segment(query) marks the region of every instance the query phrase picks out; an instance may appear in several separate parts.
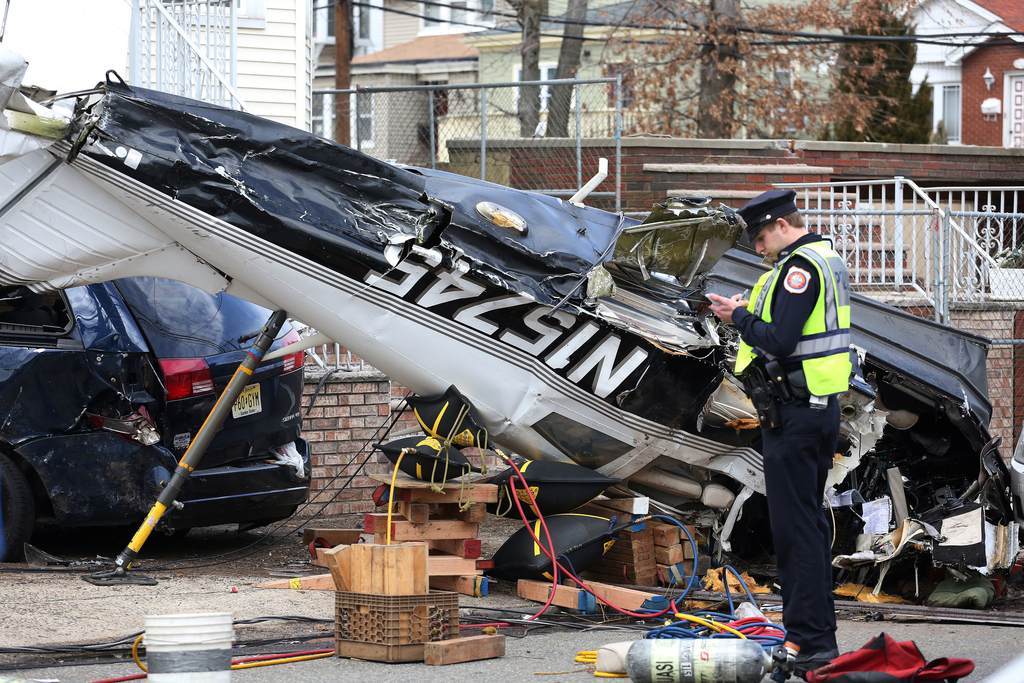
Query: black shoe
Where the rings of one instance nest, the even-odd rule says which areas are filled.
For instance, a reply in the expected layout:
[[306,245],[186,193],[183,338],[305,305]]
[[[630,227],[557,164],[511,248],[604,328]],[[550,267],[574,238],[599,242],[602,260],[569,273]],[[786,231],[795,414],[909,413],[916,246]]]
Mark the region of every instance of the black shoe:
[[801,679],[806,679],[807,672],[812,671],[824,666],[840,656],[838,649],[832,649],[834,650],[807,654],[800,652],[795,658],[793,673]]

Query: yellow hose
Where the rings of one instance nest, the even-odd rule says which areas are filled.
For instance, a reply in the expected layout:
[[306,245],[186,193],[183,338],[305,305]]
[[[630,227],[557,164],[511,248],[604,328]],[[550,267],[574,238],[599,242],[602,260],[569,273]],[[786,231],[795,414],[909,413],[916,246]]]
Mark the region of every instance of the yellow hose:
[[[279,659],[256,662],[250,662],[231,665],[231,669],[243,669],[310,660],[335,656],[333,652],[313,655],[307,655],[295,657],[283,657]],[[135,662],[141,670],[148,673],[148,669],[146,665],[141,662],[138,653],[138,647],[143,638],[143,634],[140,634],[135,640],[132,647],[132,655]]]
[[135,640],[132,647],[132,655],[135,662],[143,671],[148,673],[148,667],[142,663],[138,655],[138,646],[143,638],[144,634],[140,634]]
[[733,634],[742,639],[748,639],[743,633],[729,626],[688,614],[676,613],[674,616],[679,619],[693,622],[719,632],[728,632]]
[[[597,651],[579,651],[574,660],[577,662],[596,666],[597,656]],[[627,678],[629,674],[619,673],[613,673],[598,671],[594,671],[594,675],[597,677],[622,678]]]
[[307,655],[296,657],[291,657],[265,661],[236,664],[231,665],[231,669],[243,669],[302,661],[336,656],[334,652],[314,655]]

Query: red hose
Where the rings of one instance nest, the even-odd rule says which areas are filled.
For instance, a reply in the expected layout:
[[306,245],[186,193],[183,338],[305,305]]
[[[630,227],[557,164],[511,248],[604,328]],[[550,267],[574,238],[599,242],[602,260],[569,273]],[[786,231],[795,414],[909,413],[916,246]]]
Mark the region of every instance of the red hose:
[[[538,547],[552,561],[553,569],[553,575],[557,580],[557,569],[561,568],[580,588],[593,595],[598,600],[620,613],[637,618],[649,618],[663,615],[671,610],[676,611],[675,601],[671,601],[669,606],[658,612],[647,614],[636,613],[619,607],[597,595],[571,573],[558,563],[551,537],[546,525],[537,505],[535,498],[524,477],[514,463],[509,458],[508,462],[522,482],[532,506],[548,537],[551,550],[549,552],[542,544],[526,519],[526,515],[515,491],[513,477],[509,480],[511,496],[517,507],[529,533]],[[553,587],[548,601],[540,611],[528,619],[535,619],[547,609],[553,598],[557,581],[553,579]]]

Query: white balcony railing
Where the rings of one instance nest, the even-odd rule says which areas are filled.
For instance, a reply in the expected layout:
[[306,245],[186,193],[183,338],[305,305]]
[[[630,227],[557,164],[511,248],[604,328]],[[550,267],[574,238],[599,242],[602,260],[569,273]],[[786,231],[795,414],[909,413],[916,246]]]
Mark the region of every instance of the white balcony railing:
[[248,109],[237,91],[237,12],[234,0],[133,0],[130,40],[129,79],[130,84],[242,110]]

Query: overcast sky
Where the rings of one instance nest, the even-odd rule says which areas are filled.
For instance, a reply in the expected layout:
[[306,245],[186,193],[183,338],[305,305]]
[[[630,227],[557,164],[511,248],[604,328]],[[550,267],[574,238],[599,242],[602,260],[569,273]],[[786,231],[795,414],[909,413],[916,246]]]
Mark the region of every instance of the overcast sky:
[[[107,70],[114,69],[127,80],[127,65],[130,4],[125,0],[11,0],[2,46],[22,54],[30,63],[23,83],[65,92],[90,88],[102,81]],[[0,18],[5,1],[0,0]]]

